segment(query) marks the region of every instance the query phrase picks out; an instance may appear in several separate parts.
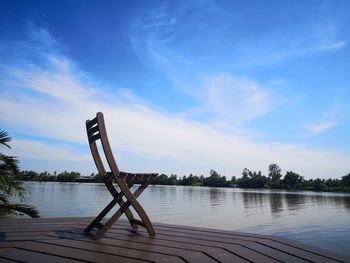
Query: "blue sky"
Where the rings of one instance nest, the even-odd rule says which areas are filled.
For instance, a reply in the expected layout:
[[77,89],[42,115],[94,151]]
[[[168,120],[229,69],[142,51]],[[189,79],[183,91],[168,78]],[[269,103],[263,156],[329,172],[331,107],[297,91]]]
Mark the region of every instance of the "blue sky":
[[244,167],[266,173],[269,163],[278,163],[283,171],[292,170],[306,177],[338,178],[350,172],[350,107],[348,102],[350,97],[350,3],[345,1],[129,1],[124,3],[117,1],[80,1],[52,3],[45,1],[0,1],[0,126],[11,133],[13,140],[11,153],[20,157],[22,169],[57,171],[74,170],[87,174],[95,171],[85,137],[84,119],[90,118],[98,111],[104,111],[112,144],[121,170],[140,171],[156,171],[181,175],[192,173],[207,175],[212,168],[227,176],[239,176]]

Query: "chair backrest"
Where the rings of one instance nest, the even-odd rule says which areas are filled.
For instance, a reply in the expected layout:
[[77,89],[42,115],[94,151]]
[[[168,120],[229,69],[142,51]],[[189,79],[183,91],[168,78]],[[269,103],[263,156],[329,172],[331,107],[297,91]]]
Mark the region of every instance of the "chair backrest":
[[102,145],[103,151],[109,167],[111,171],[116,178],[119,176],[119,170],[113,155],[107,135],[103,114],[102,112],[98,112],[95,118],[91,120],[86,120],[86,127],[89,144],[92,155],[100,176],[106,176],[106,170],[101,159],[100,153],[96,143],[97,140],[100,140]]

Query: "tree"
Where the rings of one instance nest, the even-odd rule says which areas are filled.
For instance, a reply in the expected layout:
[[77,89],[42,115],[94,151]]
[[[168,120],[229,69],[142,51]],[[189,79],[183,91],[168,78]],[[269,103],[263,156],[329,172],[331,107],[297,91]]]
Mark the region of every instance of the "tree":
[[25,170],[27,171],[21,171],[18,176],[20,180],[38,180],[39,178],[39,174],[34,171],[29,171]]
[[304,179],[303,177],[298,174],[291,171],[288,171],[284,177],[282,181],[282,183],[286,189],[292,189],[294,190],[301,189],[303,185]]
[[266,176],[262,175],[261,171],[257,172],[255,171],[253,172],[246,168],[245,168],[242,173],[242,178],[238,179],[237,182],[238,187],[243,188],[263,188],[267,187],[267,183],[268,181]]
[[230,186],[235,186],[235,185],[237,181],[237,180],[235,176],[232,176],[230,183]]
[[268,177],[270,181],[270,187],[273,188],[277,189],[281,187],[281,178],[282,176],[280,167],[276,164],[270,164],[269,167],[268,171],[269,171]]
[[168,183],[168,179],[167,175],[163,174],[162,174],[158,176],[153,183],[153,184],[162,185],[167,185]]
[[210,172],[210,176],[204,179],[203,184],[205,186],[219,187],[223,187],[228,186],[230,182],[227,182],[226,177],[219,174],[214,170],[211,170]]
[[171,174],[171,175],[168,180],[169,185],[178,185],[179,183],[176,175],[175,174]]
[[75,172],[71,171],[70,173],[66,171],[64,171],[64,172],[57,175],[57,179],[56,180],[60,182],[72,182],[76,181],[76,179],[80,177],[80,173],[79,172]]
[[266,187],[267,183],[267,179],[266,176],[262,175],[261,171],[258,172],[258,174],[255,170],[254,172],[249,174],[250,175],[251,187],[254,188],[262,188]]
[[[38,211],[32,206],[24,204],[13,204],[9,202],[8,197],[13,196],[19,196],[22,201],[26,192],[25,188],[21,182],[17,182],[14,180],[19,171],[18,164],[18,160],[15,156],[10,156],[0,153],[0,216],[19,215],[27,215],[33,217],[38,217],[39,215]],[[0,130],[0,145],[3,147],[11,148],[9,144],[11,138],[6,131]]]
[[316,191],[325,191],[327,190],[327,186],[323,178],[323,180],[322,180],[318,178],[317,179],[313,181],[314,187],[313,185],[313,190]]
[[244,168],[242,172],[242,177],[237,180],[237,184],[239,188],[248,188],[250,187],[250,183],[249,174],[252,172],[249,169],[245,168]]
[[189,186],[201,186],[203,183],[200,178],[201,177],[195,176],[197,175],[190,174],[188,177],[184,176],[183,177],[180,181],[180,185]]
[[342,177],[342,181],[344,185],[345,186],[350,187],[350,173],[347,175]]

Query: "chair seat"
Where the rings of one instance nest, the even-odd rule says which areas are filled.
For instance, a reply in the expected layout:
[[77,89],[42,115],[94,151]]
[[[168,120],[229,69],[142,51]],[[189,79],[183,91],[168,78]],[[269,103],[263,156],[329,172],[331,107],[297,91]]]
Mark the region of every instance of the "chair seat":
[[[122,178],[123,178],[129,183],[131,182],[136,183],[140,183],[150,181],[152,181],[160,174],[156,173],[132,173],[120,171],[119,173],[119,177]],[[106,173],[105,181],[107,182],[109,181],[116,182],[115,177],[114,179],[113,173],[109,172]]]
[[147,180],[145,181],[153,179],[156,176],[158,176],[158,173],[133,173],[120,171],[120,176],[126,178],[131,177],[135,177],[139,180]]

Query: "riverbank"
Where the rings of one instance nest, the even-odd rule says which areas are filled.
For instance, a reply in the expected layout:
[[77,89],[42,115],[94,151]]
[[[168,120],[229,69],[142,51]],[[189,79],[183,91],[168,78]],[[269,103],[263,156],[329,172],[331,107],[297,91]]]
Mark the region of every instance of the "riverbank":
[[[237,178],[233,175],[229,181],[225,176],[221,175],[212,169],[208,177],[192,175],[179,177],[179,176],[173,174],[169,176],[165,174],[160,174],[152,184],[157,185],[172,185],[195,186],[220,187],[232,187],[245,189],[249,188],[256,189],[298,190],[303,191],[328,192],[337,192],[350,193],[350,173],[338,179],[306,179],[298,174],[291,171],[287,171],[283,178],[278,166],[274,164],[269,166],[269,176],[265,176],[260,172],[253,172],[247,169],[243,170],[241,178]],[[47,172],[39,173],[32,171],[21,171],[16,177],[17,180],[30,181],[38,181],[49,182],[53,181],[58,182],[91,182],[98,183],[103,182],[103,177],[97,174],[92,174],[89,176],[83,176],[78,172],[64,172],[51,174]]]

